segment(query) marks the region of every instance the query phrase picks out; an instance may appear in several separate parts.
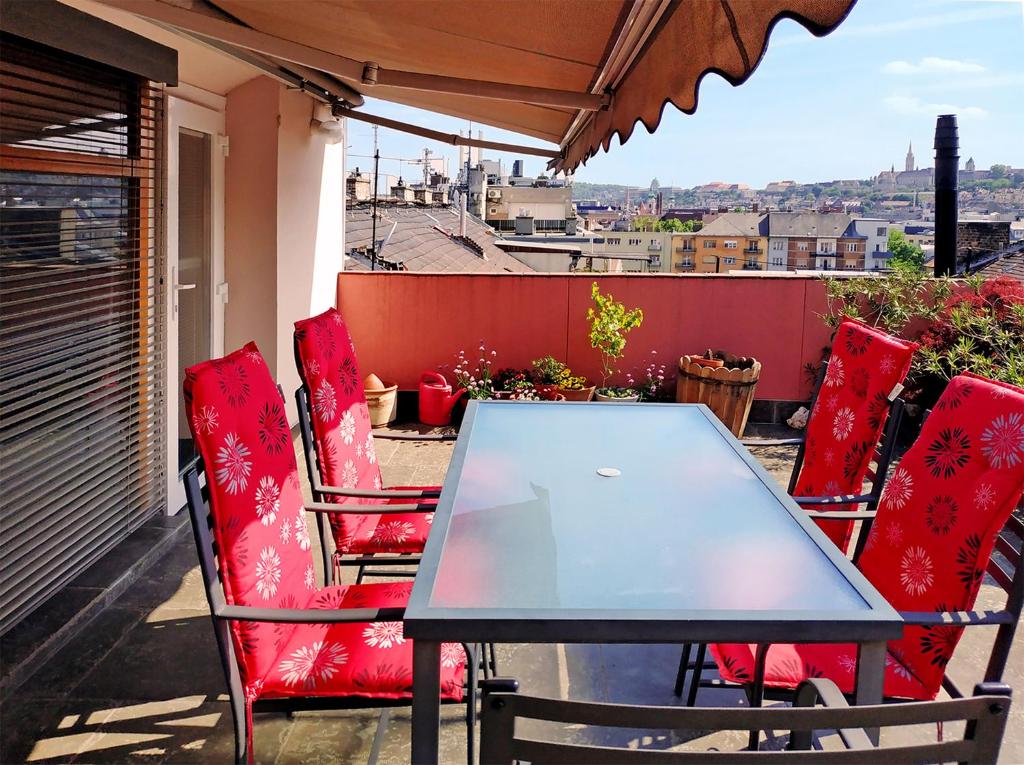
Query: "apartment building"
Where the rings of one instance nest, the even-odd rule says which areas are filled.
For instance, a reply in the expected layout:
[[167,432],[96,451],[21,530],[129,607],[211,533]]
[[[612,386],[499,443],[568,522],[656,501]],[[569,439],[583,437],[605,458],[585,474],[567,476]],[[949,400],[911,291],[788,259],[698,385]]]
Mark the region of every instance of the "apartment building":
[[[853,219],[848,214],[796,212],[773,212],[768,215],[768,261],[773,270],[792,270],[801,269],[824,270],[863,270],[865,266],[865,245],[868,237],[857,232]],[[783,259],[786,265],[783,269],[778,265]]]
[[594,254],[621,261],[621,270],[628,272],[648,271],[653,272],[669,272],[672,268],[672,246],[674,234],[670,232],[656,232],[617,231],[605,233],[603,240],[595,239]]
[[695,265],[693,270],[698,273],[726,273],[733,270],[767,270],[768,224],[768,215],[755,213],[722,213],[693,235],[695,251],[691,256]]
[[870,270],[880,270],[888,268],[889,261],[891,254],[888,250],[888,241],[889,231],[900,227],[890,223],[886,219],[874,218],[858,218],[853,220],[853,225],[856,233],[865,237],[865,259],[864,268]]
[[696,271],[696,234],[692,231],[682,233],[672,233],[671,238],[671,273],[691,273]]

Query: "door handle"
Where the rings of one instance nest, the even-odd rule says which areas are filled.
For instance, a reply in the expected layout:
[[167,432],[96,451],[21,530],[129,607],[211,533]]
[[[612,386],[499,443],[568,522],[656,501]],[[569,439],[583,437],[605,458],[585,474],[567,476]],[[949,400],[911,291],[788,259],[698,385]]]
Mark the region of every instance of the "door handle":
[[174,290],[188,290],[195,289],[198,285],[194,283],[179,284],[174,284]]

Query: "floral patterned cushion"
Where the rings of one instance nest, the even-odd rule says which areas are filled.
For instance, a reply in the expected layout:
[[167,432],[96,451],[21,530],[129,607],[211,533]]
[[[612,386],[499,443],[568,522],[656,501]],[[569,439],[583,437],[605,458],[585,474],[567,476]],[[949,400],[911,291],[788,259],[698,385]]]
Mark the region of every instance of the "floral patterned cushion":
[[[252,343],[220,359],[203,362],[185,371],[184,398],[193,437],[206,469],[223,586],[228,603],[258,607],[295,607],[306,602],[316,587],[309,535],[291,436],[282,398],[256,345]],[[232,629],[245,683],[255,682],[266,674],[275,656],[275,625],[232,622]]]
[[[955,611],[972,609],[997,536],[1020,499],[1024,488],[1024,389],[963,373],[950,382],[913,446],[906,452],[884,490],[879,510],[857,566],[888,601],[899,611]],[[962,633],[962,627],[906,627],[903,638],[889,645],[930,691],[938,692],[946,666]]]
[[[251,343],[225,357],[186,369],[184,397],[193,437],[206,469],[222,585],[229,604],[268,608],[372,608],[405,606],[412,582],[318,588],[294,451],[282,398],[258,349]],[[401,623],[332,625],[232,622],[232,636],[248,703],[259,697],[317,693],[400,698],[409,694],[412,644],[401,635]],[[461,699],[464,661],[461,646],[447,646],[442,653],[443,694],[446,698]]]
[[[899,611],[926,612],[972,610],[997,536],[1024,491],[1024,389],[963,373],[951,380],[933,412],[887,484],[858,567],[890,604]],[[886,667],[886,695],[929,700],[938,694],[946,668],[964,628],[943,625],[935,627],[906,626],[903,638],[889,643],[890,666]],[[775,646],[768,653],[769,666],[775,663],[766,684],[793,687],[803,677],[819,673],[846,687],[846,648],[824,646]],[[718,645],[710,648],[723,676],[743,682],[742,672],[753,673],[749,646]],[[918,689],[906,686],[912,678]]]
[[[795,689],[807,677],[826,677],[834,681],[843,693],[852,693],[855,688],[857,660],[857,646],[853,644],[773,644],[769,649],[765,664],[765,685],[770,687]],[[709,646],[723,679],[742,684],[753,682],[754,677],[756,644],[720,644]],[[935,698],[893,653],[887,653],[884,680],[884,695],[888,697],[922,700]]]
[[[794,497],[827,496],[861,493],[865,476],[884,427],[889,408],[887,397],[896,385],[906,377],[917,344],[896,338],[848,317],[842,321],[835,335],[826,375],[817,397],[807,426],[804,462],[794,492]],[[852,534],[853,523],[823,522],[818,523],[839,548],[846,551]],[[828,510],[854,509],[849,506],[831,506]]]
[[[288,625],[272,668],[262,681],[258,693],[261,699],[300,695],[339,695],[386,699],[410,698],[412,691],[412,641],[405,639],[401,621],[322,625]],[[412,581],[326,587],[315,593],[305,607],[328,609],[405,607],[412,587]],[[463,674],[466,658],[462,645],[455,643],[444,643],[441,650],[441,698],[461,702],[463,694]]]
[[[312,428],[320,463],[321,481],[326,485],[350,488],[380,490],[382,484],[364,392],[353,343],[340,313],[332,307],[321,314],[295,323],[295,351],[300,375],[310,395],[312,411]],[[421,552],[431,520],[420,513],[398,516],[340,516],[330,519],[337,549],[340,553],[368,552],[367,545],[378,548],[376,552]],[[388,500],[358,499],[333,496],[326,499],[338,503],[383,504]]]

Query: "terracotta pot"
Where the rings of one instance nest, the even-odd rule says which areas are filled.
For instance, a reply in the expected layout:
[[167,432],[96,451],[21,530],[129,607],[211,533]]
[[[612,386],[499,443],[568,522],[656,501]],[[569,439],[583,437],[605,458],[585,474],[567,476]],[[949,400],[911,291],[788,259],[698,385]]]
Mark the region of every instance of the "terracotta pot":
[[728,356],[730,366],[711,367],[700,363],[708,360],[695,356],[682,356],[679,361],[676,394],[676,401],[680,403],[705,403],[736,437],[742,437],[753,400],[762,365],[754,358]]
[[379,427],[386,426],[397,418],[397,384],[377,389],[365,389],[364,393],[369,413],[371,427]]
[[538,396],[543,400],[558,400],[556,397],[560,395],[558,386],[553,384],[540,384],[535,386]]
[[690,363],[698,366],[712,368],[721,368],[724,364],[724,360],[715,358],[711,359],[699,356],[689,356]]
[[618,403],[635,402],[639,400],[639,394],[628,397],[621,397],[607,396],[598,392],[595,395],[595,400],[602,402]]
[[580,389],[572,389],[558,388],[557,392],[564,397],[566,401],[589,401],[593,398],[596,386],[589,386],[591,387]]

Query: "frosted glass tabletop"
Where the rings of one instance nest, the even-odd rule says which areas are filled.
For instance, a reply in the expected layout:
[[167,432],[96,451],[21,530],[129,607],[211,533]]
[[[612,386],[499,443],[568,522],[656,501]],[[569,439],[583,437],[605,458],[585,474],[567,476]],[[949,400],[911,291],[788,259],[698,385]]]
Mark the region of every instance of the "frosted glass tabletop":
[[471,406],[449,473],[408,614],[413,619],[435,610],[456,612],[561,611],[563,615],[595,609],[625,613],[728,611],[866,613],[878,605],[871,589],[844,557],[824,551],[829,542],[769,478],[704,406],[687,405],[484,402]]

